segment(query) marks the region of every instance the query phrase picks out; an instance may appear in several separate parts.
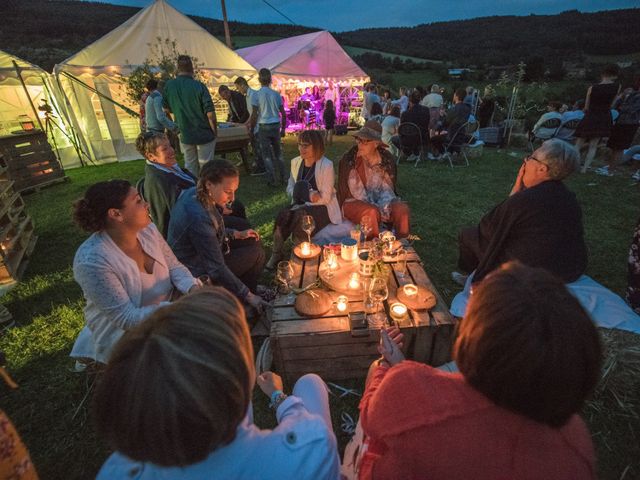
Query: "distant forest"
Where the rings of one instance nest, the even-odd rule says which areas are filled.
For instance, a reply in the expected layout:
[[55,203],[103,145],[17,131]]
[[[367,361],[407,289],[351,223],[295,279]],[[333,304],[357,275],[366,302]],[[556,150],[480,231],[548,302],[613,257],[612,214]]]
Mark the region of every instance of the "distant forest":
[[[408,28],[387,28],[363,29],[335,35],[342,44],[423,58],[443,60],[456,65],[495,65],[514,64],[532,57],[579,60],[585,55],[625,55],[640,51],[640,8],[589,13],[570,11],[551,16],[532,15],[524,17],[488,17],[462,21],[441,22]],[[51,71],[54,65],[82,49],[134,15],[140,9],[115,5],[62,0],[3,0],[3,21],[0,30],[0,48]],[[318,30],[307,27],[275,24],[253,24],[230,22],[232,36],[263,36],[286,37]],[[222,21],[196,17],[191,17],[215,36],[223,37]],[[380,59],[364,57],[364,63],[373,63]],[[410,64],[407,69],[416,67]]]

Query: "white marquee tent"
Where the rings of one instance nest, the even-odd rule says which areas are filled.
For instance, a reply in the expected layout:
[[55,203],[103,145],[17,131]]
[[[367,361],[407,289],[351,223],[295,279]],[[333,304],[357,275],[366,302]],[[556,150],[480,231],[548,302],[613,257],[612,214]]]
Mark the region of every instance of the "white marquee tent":
[[222,84],[230,84],[239,75],[249,79],[256,76],[256,70],[247,62],[204,29],[169,5],[165,0],[156,0],[118,27],[81,51],[54,67],[54,74],[65,97],[66,108],[92,159],[98,163],[129,160],[141,157],[135,150],[135,140],[139,133],[139,119],[131,112],[138,112],[140,107],[128,98],[123,80],[137,67],[144,64],[157,50],[154,46],[167,40],[176,43],[176,52],[188,54],[197,59],[200,71],[205,75],[210,89]]
[[56,100],[56,91],[49,74],[39,67],[1,50],[0,51],[0,136],[10,135],[14,132],[22,131],[22,124],[29,125],[36,128],[46,129],[45,113],[38,109],[45,100],[51,108],[52,118],[56,126],[49,124],[62,162],[65,166],[79,164],[79,159],[68,137],[70,132]]
[[369,77],[351,58],[338,43],[328,31],[320,31],[283,39],[237,50],[242,57],[257,69],[266,68],[271,70],[274,80],[279,86],[288,83],[295,83],[305,85],[316,83],[324,83],[330,81],[337,82],[344,86],[349,84],[360,85],[369,81]]

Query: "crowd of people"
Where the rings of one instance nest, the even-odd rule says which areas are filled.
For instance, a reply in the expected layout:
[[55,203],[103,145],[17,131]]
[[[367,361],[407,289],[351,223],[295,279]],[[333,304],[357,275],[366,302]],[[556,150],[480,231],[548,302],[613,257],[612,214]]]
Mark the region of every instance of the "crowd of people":
[[[599,380],[602,351],[597,329],[584,308],[564,286],[584,273],[587,263],[581,207],[563,180],[580,168],[578,149],[562,139],[549,139],[523,160],[508,198],[459,235],[459,271],[453,277],[471,291],[469,304],[460,324],[452,355],[460,372],[450,373],[403,358],[403,335],[393,326],[380,330],[380,358],[371,365],[360,407],[359,435],[355,435],[341,462],[332,426],[326,384],[312,373],[299,378],[288,396],[277,373],[256,371],[250,331],[268,305],[259,279],[264,267],[274,268],[283,257],[285,240],[304,240],[303,217],[312,216],[317,230],[347,220],[357,224],[371,218],[369,239],[386,227],[402,239],[410,234],[410,207],[399,196],[396,158],[390,151],[401,122],[414,122],[435,149],[464,125],[477,98],[473,91],[456,90],[452,107],[442,117],[443,98],[439,85],[398,98],[378,97],[371,85],[365,94],[366,122],[354,135],[355,143],[339,160],[337,182],[333,161],[325,156],[325,137],[317,130],[303,130],[297,137],[298,152],[286,176],[280,143],[285,115],[280,95],[270,87],[270,71],[260,70],[261,90],[251,90],[243,78],[236,79],[237,90],[221,89],[221,96],[234,105],[230,110],[257,137],[268,184],[284,187],[292,203],[275,217],[273,252],[267,263],[261,240],[236,196],[241,179],[237,168],[226,160],[214,159],[216,124],[208,95],[189,72],[190,59],[178,59],[178,77],[160,101],[151,83],[146,114],[158,116],[158,123],[149,119],[136,145],[146,161],[144,179],[134,186],[123,179],[94,183],[74,205],[74,221],[90,235],[76,252],[72,271],[85,296],[85,325],[74,345],[71,356],[83,364],[94,362],[104,368],[93,402],[98,431],[114,450],[97,477],[101,479],[211,478],[386,479],[425,477],[434,479],[555,478],[596,478],[594,450],[590,434],[579,412]],[[255,384],[268,398],[279,424],[273,429],[261,429],[253,422],[252,395]],[[179,167],[172,144],[159,126],[180,134],[186,168]],[[163,105],[175,116],[175,123],[159,108]]]

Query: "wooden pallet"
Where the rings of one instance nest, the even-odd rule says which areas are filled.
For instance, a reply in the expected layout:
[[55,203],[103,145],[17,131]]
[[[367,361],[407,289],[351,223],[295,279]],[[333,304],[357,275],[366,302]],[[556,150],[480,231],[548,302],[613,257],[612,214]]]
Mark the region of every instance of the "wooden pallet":
[[16,135],[0,137],[0,155],[4,157],[4,161],[8,171],[8,177],[15,182],[13,188],[18,192],[51,183],[55,180],[65,178],[64,172],[59,163],[47,140],[45,133],[40,131]]
[[[271,316],[271,338],[276,371],[291,385],[304,373],[316,373],[326,380],[341,380],[351,378],[364,378],[372,361],[379,356],[376,348],[379,341],[379,333],[369,328],[365,336],[353,336],[350,330],[348,316],[336,310],[335,304],[327,314],[319,318],[307,318],[297,313],[293,306],[293,299],[280,297],[275,301]],[[428,277],[416,253],[411,249],[408,264],[408,274],[403,278],[398,276],[397,268],[393,262],[389,262],[390,270],[388,281],[390,294],[384,306],[387,312],[390,304],[396,301],[395,293],[398,286],[409,282],[426,286],[436,294],[438,304],[430,311],[410,310],[410,316],[398,324],[405,336],[404,349],[406,357],[436,366],[450,361],[455,325],[455,320],[450,314],[446,305]],[[306,287],[317,280],[320,259],[301,260],[294,256],[291,261],[294,268],[294,283],[299,287]],[[349,302],[349,311],[364,310],[362,298],[352,297]],[[339,293],[330,292],[334,303]]]

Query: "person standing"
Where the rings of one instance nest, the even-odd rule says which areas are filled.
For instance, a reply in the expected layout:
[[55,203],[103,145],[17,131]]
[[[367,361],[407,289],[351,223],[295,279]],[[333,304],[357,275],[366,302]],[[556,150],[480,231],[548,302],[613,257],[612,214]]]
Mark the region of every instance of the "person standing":
[[166,111],[173,114],[180,129],[180,144],[185,160],[185,166],[194,176],[198,176],[200,165],[212,160],[214,156],[217,133],[217,121],[214,106],[209,91],[203,83],[194,79],[194,70],[191,58],[186,55],[179,55],[177,62],[177,78],[168,81],[164,89],[164,100],[163,105]]
[[362,116],[365,120],[369,120],[371,115],[371,110],[374,103],[380,103],[380,98],[377,94],[377,89],[375,84],[371,83],[365,88],[362,112]]
[[254,155],[254,160],[255,164],[251,173],[252,176],[258,176],[266,174],[266,170],[264,166],[257,136],[258,128],[257,124],[252,130],[249,122],[251,114],[253,110],[252,100],[258,91],[249,87],[248,83],[244,77],[237,77],[234,83],[238,92],[245,96],[247,110],[249,117],[245,123],[249,132],[251,145]]
[[245,96],[239,92],[230,90],[228,86],[224,85],[221,85],[218,90],[220,97],[228,103],[229,109],[229,114],[227,120],[229,122],[245,124],[249,118],[249,114]]
[[165,129],[178,134],[179,129],[176,123],[169,119],[163,108],[163,99],[161,94],[158,89],[158,82],[153,77],[146,82],[145,87],[148,94],[145,100],[145,127],[147,132],[164,133]]
[[259,70],[259,80],[262,87],[252,99],[252,111],[250,119],[250,127],[252,131],[258,124],[258,138],[267,176],[267,184],[273,186],[286,183],[284,163],[282,158],[281,139],[285,135],[286,119],[282,98],[279,93],[270,88],[272,77],[269,69],[263,68]]

